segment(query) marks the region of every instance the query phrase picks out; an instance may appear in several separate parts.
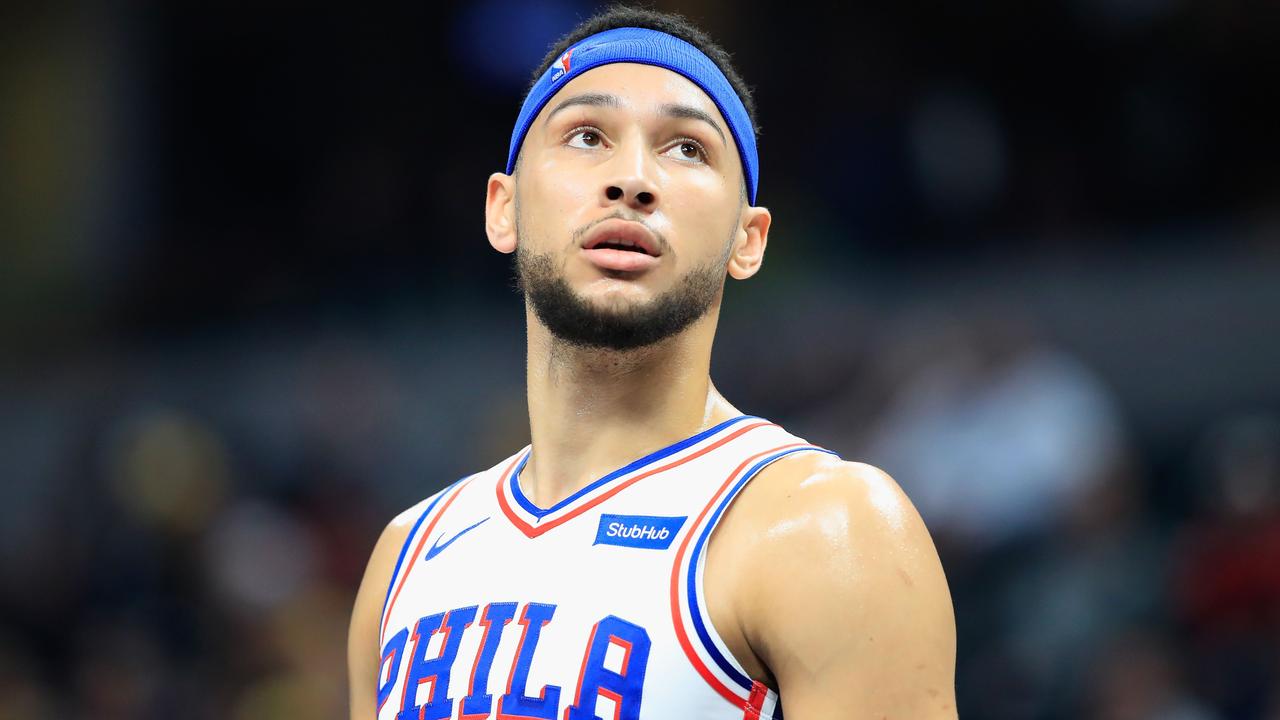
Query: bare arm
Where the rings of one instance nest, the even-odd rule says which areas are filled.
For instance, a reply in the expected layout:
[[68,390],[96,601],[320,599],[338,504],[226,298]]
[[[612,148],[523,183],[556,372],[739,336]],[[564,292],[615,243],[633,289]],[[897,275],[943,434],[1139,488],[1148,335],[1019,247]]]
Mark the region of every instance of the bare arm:
[[415,509],[411,509],[395,519],[384,529],[371,556],[356,597],[349,628],[348,649],[349,706],[351,720],[370,720],[376,717],[376,701],[380,654],[379,633],[383,604],[396,560],[416,517]]
[[743,555],[768,581],[740,585],[739,611],[748,642],[776,679],[782,703],[790,720],[826,718],[896,718],[950,720],[955,718],[955,624],[950,595],[935,547],[918,513],[891,477],[870,465],[840,461],[824,455],[779,466],[772,481],[763,484],[747,508],[754,530]]

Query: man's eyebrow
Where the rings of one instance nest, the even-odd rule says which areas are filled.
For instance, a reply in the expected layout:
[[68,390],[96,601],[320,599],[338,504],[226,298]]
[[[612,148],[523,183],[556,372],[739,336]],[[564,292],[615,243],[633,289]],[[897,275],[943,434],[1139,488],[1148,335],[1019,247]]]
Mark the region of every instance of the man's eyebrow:
[[724,145],[728,145],[725,135],[719,125],[711,115],[700,109],[692,106],[679,104],[665,104],[660,109],[662,114],[669,117],[689,119],[702,121],[708,124],[716,131]]
[[[589,92],[569,97],[557,104],[546,116],[544,120],[544,125],[549,123],[552,117],[562,110],[577,105],[614,108],[620,107],[622,103],[618,96],[609,93]],[[712,127],[716,131],[724,145],[728,145],[726,137],[718,122],[708,113],[693,106],[675,103],[661,105],[660,110],[661,114],[668,117],[697,120],[704,122]]]
[[548,123],[555,114],[571,106],[580,105],[615,108],[620,106],[621,102],[617,96],[606,93],[589,92],[570,97],[558,103],[544,119],[544,125]]

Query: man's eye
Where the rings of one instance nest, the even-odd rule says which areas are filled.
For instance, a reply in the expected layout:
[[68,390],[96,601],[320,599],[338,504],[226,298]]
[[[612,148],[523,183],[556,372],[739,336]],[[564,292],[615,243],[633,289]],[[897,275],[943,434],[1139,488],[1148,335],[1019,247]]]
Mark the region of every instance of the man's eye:
[[701,146],[695,142],[687,141],[683,141],[672,146],[666,153],[670,153],[674,152],[676,157],[684,160],[705,161],[705,154]]
[[598,147],[601,143],[601,138],[597,132],[589,130],[580,130],[575,132],[570,136],[568,144],[572,147],[586,148],[589,149]]

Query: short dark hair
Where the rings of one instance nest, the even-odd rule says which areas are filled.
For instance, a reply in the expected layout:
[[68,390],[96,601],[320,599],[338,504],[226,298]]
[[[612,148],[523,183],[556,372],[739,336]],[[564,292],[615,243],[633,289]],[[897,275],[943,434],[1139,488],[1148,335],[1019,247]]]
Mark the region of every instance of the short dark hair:
[[589,36],[611,29],[626,27],[636,27],[657,30],[679,38],[695,46],[711,59],[724,74],[745,107],[755,135],[759,136],[759,129],[756,119],[755,106],[751,91],[732,64],[730,54],[682,15],[627,5],[611,5],[578,25],[558,40],[534,71],[525,96],[550,65],[570,47]]

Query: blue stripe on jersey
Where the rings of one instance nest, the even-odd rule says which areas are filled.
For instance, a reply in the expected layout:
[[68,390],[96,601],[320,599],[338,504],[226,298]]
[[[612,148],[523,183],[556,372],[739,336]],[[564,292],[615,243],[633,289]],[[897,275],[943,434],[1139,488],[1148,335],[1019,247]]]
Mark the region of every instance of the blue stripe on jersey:
[[440,491],[415,522],[405,540],[399,555],[388,586],[379,620],[380,627],[385,616],[387,607],[397,578],[413,538],[424,520],[448,492],[464,480],[472,476],[468,475],[457,480]]
[[513,496],[523,509],[539,519],[572,503],[584,495],[619,477],[633,472],[695,444],[729,426],[747,419],[761,419],[751,415],[742,415],[722,422],[706,430],[647,455],[595,481],[549,508],[543,509],[536,506],[523,495],[518,482],[519,476],[531,453],[526,454],[511,475],[509,482]]
[[792,453],[804,451],[817,451],[839,457],[838,453],[816,446],[802,446],[778,452],[759,461],[742,476],[722,500],[699,536],[689,561],[687,580],[687,591],[689,610],[696,632],[702,643],[719,667],[731,678],[749,692],[754,682],[735,668],[731,662],[721,653],[711,638],[699,610],[696,591],[696,577],[699,557],[711,533],[724,511],[749,480],[769,463]]

